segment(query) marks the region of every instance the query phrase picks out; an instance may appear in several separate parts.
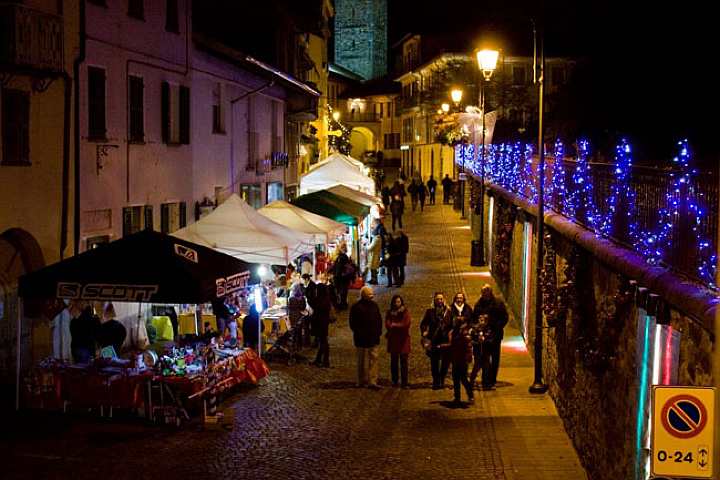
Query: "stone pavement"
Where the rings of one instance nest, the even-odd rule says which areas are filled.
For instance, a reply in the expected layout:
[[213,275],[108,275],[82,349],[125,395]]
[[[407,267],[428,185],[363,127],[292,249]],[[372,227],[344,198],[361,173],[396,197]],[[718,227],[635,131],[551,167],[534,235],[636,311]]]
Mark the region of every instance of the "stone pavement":
[[293,479],[432,479],[582,479],[586,478],[550,398],[526,393],[533,376],[531,361],[515,327],[507,327],[497,391],[477,392],[475,405],[458,408],[450,403],[452,390],[434,391],[430,389],[429,363],[419,346],[419,322],[435,291],[442,290],[449,297],[463,289],[474,304],[482,285],[492,281],[486,269],[469,267],[470,230],[449,206],[436,205],[419,214],[406,214],[406,231],[411,243],[406,285],[400,288],[377,287],[376,298],[384,312],[395,292],[404,296],[412,315],[413,352],[410,358],[410,390],[389,387],[389,357],[382,346],[380,361],[381,391],[355,388],[355,355],[345,313],[331,329],[331,369],[320,369],[302,363],[291,367],[271,363],[272,374],[262,386],[245,390],[224,402],[235,409],[235,425],[232,431],[205,431],[192,425],[178,431],[116,422],[83,421],[73,418],[39,427],[30,424],[21,431],[0,433],[0,457],[4,478],[185,478],[206,475],[210,478]]

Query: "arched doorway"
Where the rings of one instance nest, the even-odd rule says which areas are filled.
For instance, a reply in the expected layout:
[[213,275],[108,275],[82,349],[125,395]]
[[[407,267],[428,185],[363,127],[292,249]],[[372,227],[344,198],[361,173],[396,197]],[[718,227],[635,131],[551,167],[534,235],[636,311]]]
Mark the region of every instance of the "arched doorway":
[[[39,269],[45,265],[44,257],[41,249],[36,239],[28,232],[19,228],[11,228],[0,234],[0,384],[13,384],[15,377],[18,306],[17,286],[19,277],[26,273]],[[22,364],[27,366],[31,360],[33,351],[32,344],[33,333],[30,325],[23,325],[21,340]],[[49,326],[45,325],[38,336],[46,346],[38,349],[38,354],[51,353],[51,346],[49,335]],[[28,316],[35,317],[40,316],[40,309],[31,305],[27,312]],[[9,393],[11,389],[4,389]]]
[[377,149],[376,140],[376,136],[373,131],[366,127],[354,127],[351,132],[350,136],[351,150],[351,157],[361,160],[364,158],[366,152],[375,152]]

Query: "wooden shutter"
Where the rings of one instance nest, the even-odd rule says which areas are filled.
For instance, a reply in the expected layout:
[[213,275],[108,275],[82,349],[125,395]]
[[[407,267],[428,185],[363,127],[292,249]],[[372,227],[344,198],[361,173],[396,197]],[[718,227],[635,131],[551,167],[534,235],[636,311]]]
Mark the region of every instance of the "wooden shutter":
[[186,202],[180,202],[179,205],[179,224],[180,228],[184,228],[187,224],[187,213]]
[[170,87],[168,82],[162,82],[161,89],[161,135],[163,143],[168,144],[169,142],[170,120]]
[[144,208],[144,228],[147,229],[153,229],[153,207],[150,205],[146,205]]
[[169,233],[169,204],[161,204],[161,233]]
[[129,129],[129,139],[133,142],[144,142],[144,90],[143,79],[140,77],[130,76],[129,81],[130,124]]
[[179,93],[180,134],[180,144],[190,144],[190,89],[184,86],[180,86]]
[[169,32],[179,33],[178,3],[177,0],[167,0],[166,5],[166,19],[165,30]]
[[88,136],[93,139],[106,139],[106,83],[105,70],[97,67],[88,67]]
[[2,121],[2,163],[8,165],[25,165],[30,163],[29,150],[30,97],[28,93],[20,90],[2,89],[2,111],[1,115]]

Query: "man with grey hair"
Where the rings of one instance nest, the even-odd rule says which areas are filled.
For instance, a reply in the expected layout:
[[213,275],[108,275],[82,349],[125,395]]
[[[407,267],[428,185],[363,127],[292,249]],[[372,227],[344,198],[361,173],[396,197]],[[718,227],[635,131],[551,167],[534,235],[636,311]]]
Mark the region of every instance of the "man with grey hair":
[[353,333],[353,341],[357,351],[358,387],[366,386],[371,389],[380,389],[377,383],[378,377],[378,360],[380,339],[382,332],[383,322],[379,307],[374,301],[374,293],[372,287],[366,286],[361,289],[359,301],[352,305],[349,315],[349,325]]
[[492,391],[495,387],[500,361],[501,347],[504,329],[508,322],[508,314],[505,304],[494,296],[492,288],[488,283],[482,287],[480,298],[473,309],[473,323],[476,330],[483,333],[473,347],[474,365],[471,374],[470,382],[474,385],[478,372],[482,367],[482,389]]

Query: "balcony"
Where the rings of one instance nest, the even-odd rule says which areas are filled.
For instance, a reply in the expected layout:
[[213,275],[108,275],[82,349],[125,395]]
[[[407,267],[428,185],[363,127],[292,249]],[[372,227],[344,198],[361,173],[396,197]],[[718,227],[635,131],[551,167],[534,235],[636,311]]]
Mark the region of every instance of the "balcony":
[[62,72],[64,67],[63,58],[63,21],[62,17],[38,11],[16,4],[0,4],[0,70],[47,74]]
[[379,122],[381,118],[380,114],[373,112],[341,112],[341,119],[349,123],[372,122]]

